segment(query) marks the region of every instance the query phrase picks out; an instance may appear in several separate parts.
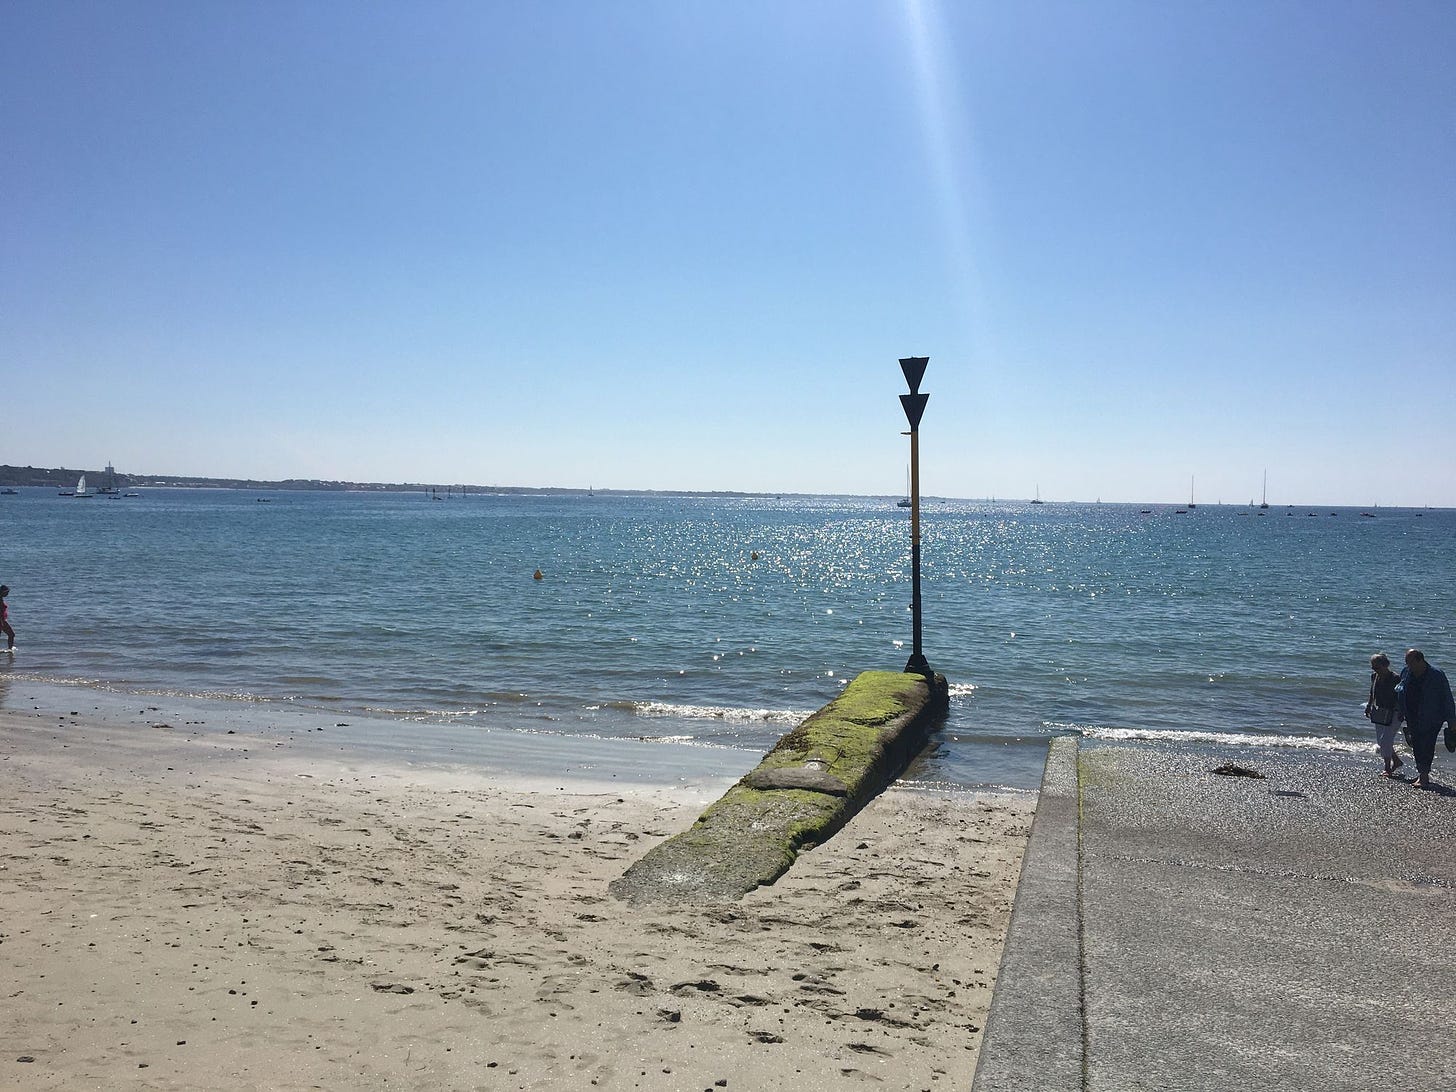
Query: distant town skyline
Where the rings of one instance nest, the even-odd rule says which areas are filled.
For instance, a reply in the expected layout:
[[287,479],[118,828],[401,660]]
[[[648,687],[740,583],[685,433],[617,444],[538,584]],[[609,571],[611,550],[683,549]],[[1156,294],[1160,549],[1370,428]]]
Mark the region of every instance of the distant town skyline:
[[660,491],[896,495],[906,488],[899,356],[929,355],[921,449],[924,492],[943,497],[1240,504],[1259,499],[1266,469],[1270,505],[1456,506],[1456,6],[1429,2],[1224,5],[876,2],[729,5],[445,2],[280,5],[18,0],[0,9],[0,360],[5,361],[0,463],[170,468],[203,477],[457,483]]

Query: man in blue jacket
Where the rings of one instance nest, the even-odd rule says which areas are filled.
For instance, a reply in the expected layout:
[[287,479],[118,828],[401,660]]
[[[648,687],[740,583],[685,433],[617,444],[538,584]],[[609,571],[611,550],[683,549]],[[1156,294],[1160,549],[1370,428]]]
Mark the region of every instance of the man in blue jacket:
[[1396,688],[1397,705],[1408,728],[1418,774],[1414,786],[1422,788],[1430,788],[1430,770],[1434,756],[1436,742],[1443,722],[1448,725],[1448,744],[1456,730],[1456,707],[1449,682],[1444,672],[1428,664],[1420,649],[1411,649],[1405,655],[1405,667]]

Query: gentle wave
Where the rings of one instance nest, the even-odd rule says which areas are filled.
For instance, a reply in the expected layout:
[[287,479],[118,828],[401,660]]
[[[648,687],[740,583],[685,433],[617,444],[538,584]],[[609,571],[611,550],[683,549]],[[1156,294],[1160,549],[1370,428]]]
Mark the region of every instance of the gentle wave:
[[1363,754],[1373,749],[1373,743],[1349,741],[1323,736],[1301,736],[1189,730],[1149,730],[1081,726],[1075,728],[1083,737],[1116,741],[1144,741],[1205,744],[1244,747],[1271,747],[1344,753]]
[[368,714],[382,716],[405,721],[447,721],[467,718],[480,715],[481,709],[448,710],[424,709],[403,709],[369,706],[365,706],[363,711]]
[[198,688],[152,687],[136,685],[122,685],[112,681],[80,676],[64,676],[45,673],[17,672],[6,672],[7,679],[57,686],[84,688],[108,694],[127,696],[265,704],[288,704],[297,700],[292,696],[266,696],[247,691]]
[[797,710],[756,708],[724,707],[650,701],[646,702],[631,703],[631,710],[640,715],[650,717],[667,717],[679,719],[711,719],[731,721],[797,724],[812,714],[815,710]]
[[627,736],[578,730],[573,728],[545,728],[537,726],[512,725],[492,727],[491,731],[507,732],[515,735],[595,741],[614,744],[630,742],[673,744],[723,751],[742,751],[746,749],[732,741],[727,742],[679,734],[652,735],[648,734],[635,734]]

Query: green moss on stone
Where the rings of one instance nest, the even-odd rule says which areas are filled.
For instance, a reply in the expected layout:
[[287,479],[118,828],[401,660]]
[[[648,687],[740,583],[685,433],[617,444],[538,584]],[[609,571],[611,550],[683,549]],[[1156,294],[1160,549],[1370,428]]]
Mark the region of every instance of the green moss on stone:
[[812,760],[825,764],[826,771],[848,784],[852,795],[883,749],[883,729],[923,699],[925,683],[920,676],[888,671],[866,671],[857,676],[836,699],[784,736],[759,765],[762,770],[800,765]]
[[610,887],[619,897],[631,899],[734,899],[757,886],[772,883],[788,869],[801,848],[824,842],[895,775],[900,764],[921,745],[935,702],[944,707],[945,685],[939,678],[934,692],[920,675],[870,670],[857,676],[838,697],[785,736],[763,759],[756,771],[812,765],[842,782],[847,796],[800,787],[753,788],[741,780],[703,813],[690,829],[654,847]]
[[738,830],[781,840],[788,848],[796,850],[808,840],[815,841],[842,808],[842,798],[802,789],[756,790],[740,784],[731,788],[720,800],[710,806],[687,833],[700,830],[706,835],[713,836],[721,829]]

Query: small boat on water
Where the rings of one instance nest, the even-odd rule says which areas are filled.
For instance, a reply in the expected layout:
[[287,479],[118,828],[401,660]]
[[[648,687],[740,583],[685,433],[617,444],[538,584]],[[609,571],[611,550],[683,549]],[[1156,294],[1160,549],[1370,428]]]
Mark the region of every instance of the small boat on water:
[[84,474],[79,477],[77,485],[73,493],[63,494],[72,496],[77,499],[92,499],[97,494],[87,491],[86,479]]
[[8,487],[4,489],[0,489],[0,495],[18,495],[17,490]]
[[1040,505],[1046,503],[1039,497],[1039,482],[1035,488],[1035,497],[1030,502],[1031,504]]

